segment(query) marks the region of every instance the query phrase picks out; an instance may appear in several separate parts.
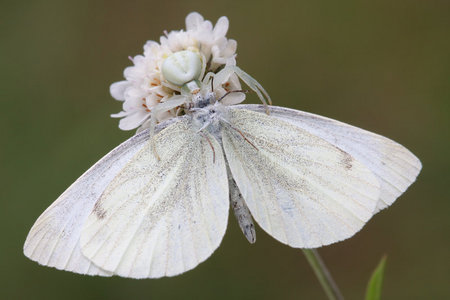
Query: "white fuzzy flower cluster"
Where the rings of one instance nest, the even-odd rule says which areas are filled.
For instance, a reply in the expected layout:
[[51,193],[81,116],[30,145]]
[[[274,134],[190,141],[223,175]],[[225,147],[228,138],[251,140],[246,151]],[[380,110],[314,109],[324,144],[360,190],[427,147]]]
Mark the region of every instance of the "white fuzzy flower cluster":
[[[131,130],[142,126],[150,118],[151,110],[157,105],[165,102],[172,97],[180,94],[180,87],[175,86],[166,80],[162,74],[161,69],[164,60],[175,52],[189,50],[198,53],[202,60],[202,70],[200,80],[209,72],[216,73],[221,67],[237,65],[235,59],[237,44],[235,40],[225,38],[229,24],[227,17],[220,17],[215,26],[209,21],[203,19],[201,15],[195,12],[189,14],[186,18],[186,30],[171,31],[160,38],[160,43],[149,41],[144,45],[144,55],[138,55],[131,59],[134,65],[125,69],[124,76],[126,80],[113,83],[110,88],[111,95],[116,99],[123,102],[123,111],[117,114],[113,114],[112,117],[121,118],[119,128],[123,130]],[[237,90],[241,88],[238,77],[233,74],[220,83],[219,88],[214,90],[218,98],[230,90]],[[233,93],[222,102],[227,105],[239,103],[245,99],[245,95],[241,93]],[[156,122],[160,122],[175,116],[177,112],[176,108],[158,114]]]

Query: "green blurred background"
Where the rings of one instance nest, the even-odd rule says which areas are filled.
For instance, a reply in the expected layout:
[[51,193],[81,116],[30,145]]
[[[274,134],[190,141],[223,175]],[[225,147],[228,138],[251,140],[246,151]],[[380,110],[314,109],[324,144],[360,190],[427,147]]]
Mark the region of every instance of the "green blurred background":
[[[377,215],[353,238],[320,250],[347,299],[362,299],[370,273],[383,255],[388,255],[383,299],[450,299],[449,179],[450,79],[450,2],[429,0],[397,1],[312,1],[152,1],[4,1],[0,3],[1,36],[0,49],[1,216],[0,299],[326,299],[301,251],[278,243],[259,229],[257,243],[251,246],[240,233],[233,216],[221,246],[208,260],[193,270],[178,277],[153,280],[87,277],[40,266],[22,256],[22,246],[28,231],[39,214],[85,170],[111,149],[133,134],[117,129],[118,121],[108,116],[121,110],[120,103],[113,100],[107,91],[111,83],[122,79],[122,70],[130,64],[126,56],[140,54],[144,43],[148,39],[158,40],[163,31],[184,28],[184,17],[192,10],[215,22],[222,15],[228,16],[231,22],[228,37],[238,40],[238,65],[258,79],[269,92],[276,105],[286,106],[327,116],[385,135],[405,145],[421,159],[424,167],[416,183],[390,208]],[[252,94],[248,100],[257,103],[256,97]]]

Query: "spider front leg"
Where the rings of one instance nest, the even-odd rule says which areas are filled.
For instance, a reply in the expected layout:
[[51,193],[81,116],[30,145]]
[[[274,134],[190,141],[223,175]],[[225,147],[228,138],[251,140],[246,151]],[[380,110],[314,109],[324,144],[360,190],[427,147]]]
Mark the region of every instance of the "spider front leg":
[[227,81],[231,74],[235,73],[241,80],[245,82],[248,87],[255,92],[265,106],[267,114],[269,112],[267,106],[272,104],[271,98],[259,82],[258,82],[252,77],[237,66],[227,66],[217,73],[214,77],[214,88],[217,88],[221,84]]
[[153,138],[154,134],[156,125],[157,117],[160,113],[171,110],[180,106],[181,106],[187,102],[188,98],[180,95],[181,96],[174,96],[169,100],[165,102],[161,103],[157,105],[151,110],[149,131],[150,141],[154,154],[159,162],[160,158],[156,150],[155,143],[154,145]]

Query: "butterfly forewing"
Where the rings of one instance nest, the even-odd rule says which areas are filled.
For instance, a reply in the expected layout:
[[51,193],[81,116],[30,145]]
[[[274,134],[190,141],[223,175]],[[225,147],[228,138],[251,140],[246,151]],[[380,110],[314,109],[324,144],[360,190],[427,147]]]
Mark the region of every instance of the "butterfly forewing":
[[[317,115],[287,108],[271,106],[270,113],[273,117],[290,123],[311,133],[342,149],[361,162],[373,172],[380,182],[380,197],[377,207],[376,212],[391,205],[415,180],[421,169],[421,164],[418,158],[407,149],[394,141],[380,135],[331,119]],[[241,105],[238,107],[260,112],[265,112],[265,107],[261,105]]]
[[313,135],[302,129],[262,113],[231,107],[227,116],[227,122],[233,126],[223,126],[222,134],[224,150],[233,176],[254,218],[261,227],[276,239],[293,247],[312,248],[336,242],[349,237],[358,232],[372,215],[379,197],[379,183],[371,171],[347,153],[318,137]]
[[79,242],[82,226],[102,193],[106,187],[122,168],[143,146],[148,138],[148,133],[142,133],[131,138],[113,150],[88,170],[59,197],[36,221],[29,233],[24,246],[25,255],[41,264],[83,274],[111,276],[111,274],[97,267],[81,253]]
[[83,254],[101,268],[122,276],[137,278],[152,278],[177,275],[193,268],[212,254],[219,245],[225,233],[228,215],[228,184],[224,159],[220,144],[208,133],[201,135],[195,132],[187,120],[172,125],[155,136],[123,169],[109,185],[95,206],[82,231],[81,243]]

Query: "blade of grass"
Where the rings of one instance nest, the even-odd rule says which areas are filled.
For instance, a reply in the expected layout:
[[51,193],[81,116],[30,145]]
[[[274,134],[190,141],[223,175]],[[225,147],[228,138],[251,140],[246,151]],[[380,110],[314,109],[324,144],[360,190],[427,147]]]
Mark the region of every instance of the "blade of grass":
[[330,300],[342,300],[344,299],[338,287],[324,263],[322,259],[316,249],[302,249],[308,261],[326,294]]
[[376,268],[373,272],[371,277],[368,283],[365,300],[380,300],[381,298],[382,283],[383,281],[385,267],[386,261],[386,256],[383,256],[381,260]]

